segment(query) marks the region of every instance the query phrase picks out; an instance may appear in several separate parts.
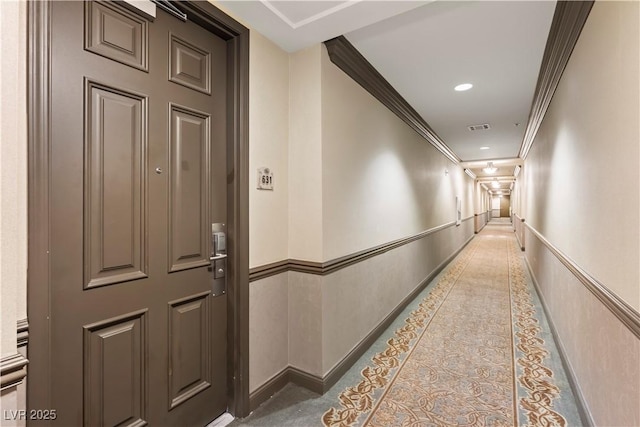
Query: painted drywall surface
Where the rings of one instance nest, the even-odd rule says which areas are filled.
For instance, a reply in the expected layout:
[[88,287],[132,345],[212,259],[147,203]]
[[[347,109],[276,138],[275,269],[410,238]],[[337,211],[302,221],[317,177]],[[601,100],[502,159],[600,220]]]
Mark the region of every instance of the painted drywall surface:
[[321,46],[316,45],[290,55],[289,154],[289,258],[316,261],[322,260],[322,147],[321,110],[321,76],[320,72]]
[[522,166],[520,172],[516,178],[511,195],[511,199],[512,213],[516,214],[522,218],[524,209],[522,203],[522,185],[520,184],[524,175]]
[[500,202],[500,197],[494,196],[491,199],[491,205],[492,209],[497,210],[499,210],[501,201]]
[[330,61],[326,48],[322,45],[322,162],[323,260],[329,260],[420,232],[433,227],[454,221],[456,217],[456,196],[462,197],[463,218],[473,215],[473,181],[464,173],[462,168],[448,160],[407,125]]
[[526,221],[581,267],[636,309],[640,311],[640,220],[640,177],[639,173],[640,141],[640,66],[639,2],[596,2],[582,32],[526,161],[524,176],[526,191]]
[[476,196],[474,198],[474,214],[480,214],[487,211],[489,203],[490,197],[489,193],[483,188],[480,182],[475,182],[474,187],[474,191]]
[[249,324],[249,346],[250,350],[249,365],[249,384],[250,392],[255,391],[258,387],[283,370],[289,365],[289,340],[288,325],[289,321],[288,272],[250,283],[249,302],[250,319]]
[[[289,170],[289,55],[256,31],[250,31],[249,112],[249,132],[250,144],[249,159],[250,167],[249,212],[250,268],[283,260],[288,258],[288,248],[289,210],[288,206]],[[274,190],[257,190],[257,168],[267,167],[272,171],[274,178]]]

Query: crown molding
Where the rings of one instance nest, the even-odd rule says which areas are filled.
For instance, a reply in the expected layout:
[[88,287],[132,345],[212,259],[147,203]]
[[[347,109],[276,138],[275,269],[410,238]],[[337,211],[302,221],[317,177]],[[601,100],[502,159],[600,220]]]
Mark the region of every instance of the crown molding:
[[461,159],[453,152],[417,112],[344,36],[340,36],[324,42],[329,54],[330,60],[343,71],[407,124],[445,156],[455,164],[461,163]]
[[544,53],[527,125],[518,157],[526,159],[567,64],[593,5],[595,1],[572,1],[562,0],[557,2],[555,11]]

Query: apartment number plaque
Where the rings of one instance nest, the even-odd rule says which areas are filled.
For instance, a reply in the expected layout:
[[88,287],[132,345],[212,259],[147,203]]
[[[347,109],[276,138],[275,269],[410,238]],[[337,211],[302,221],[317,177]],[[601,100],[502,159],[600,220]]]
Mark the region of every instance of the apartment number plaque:
[[273,191],[273,173],[271,169],[267,167],[263,167],[258,169],[257,178],[257,190],[269,190]]

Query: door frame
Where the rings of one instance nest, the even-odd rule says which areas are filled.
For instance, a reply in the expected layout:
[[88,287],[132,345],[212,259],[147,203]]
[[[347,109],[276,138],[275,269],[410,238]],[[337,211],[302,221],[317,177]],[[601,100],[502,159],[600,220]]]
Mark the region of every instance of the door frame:
[[[228,107],[227,150],[227,229],[228,241],[227,302],[228,323],[227,344],[228,375],[227,388],[229,413],[241,418],[249,414],[249,212],[249,118],[248,114],[249,96],[249,30],[208,2],[196,1],[180,2],[180,8],[187,14],[187,18],[227,41]],[[27,409],[51,409],[51,377],[50,306],[51,302],[49,250],[50,220],[49,202],[50,192],[50,178],[51,108],[51,10],[49,1],[30,0],[28,4],[27,25],[28,72],[27,89],[28,167],[28,254],[27,309],[30,328],[28,353]]]

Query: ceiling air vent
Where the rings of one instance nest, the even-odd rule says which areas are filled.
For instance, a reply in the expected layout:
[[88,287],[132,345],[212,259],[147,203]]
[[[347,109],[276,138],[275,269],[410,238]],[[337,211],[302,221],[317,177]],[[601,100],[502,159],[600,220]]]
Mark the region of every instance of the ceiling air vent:
[[488,130],[490,129],[490,125],[488,124],[480,124],[478,125],[474,125],[468,126],[468,129],[471,131]]

